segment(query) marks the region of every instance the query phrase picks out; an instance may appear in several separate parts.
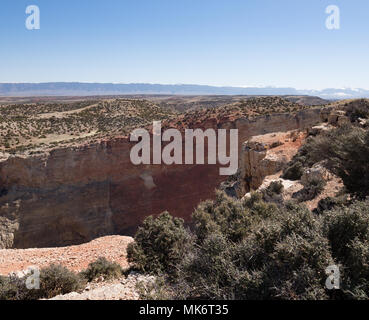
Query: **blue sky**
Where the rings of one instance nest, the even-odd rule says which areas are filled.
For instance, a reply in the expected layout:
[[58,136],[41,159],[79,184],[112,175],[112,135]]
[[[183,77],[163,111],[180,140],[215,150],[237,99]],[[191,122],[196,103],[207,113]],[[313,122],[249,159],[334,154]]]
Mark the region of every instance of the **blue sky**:
[[[302,89],[320,89],[328,87],[357,87],[369,89],[369,0],[199,0],[48,0],[0,0],[0,82],[41,82],[60,81],[113,82],[126,83],[139,82],[173,84],[182,83],[239,86],[287,86]],[[25,27],[26,7],[33,4],[38,5],[41,12],[41,30],[28,31]],[[341,13],[341,30],[328,30],[325,26],[326,15],[325,8],[332,4],[339,6]]]

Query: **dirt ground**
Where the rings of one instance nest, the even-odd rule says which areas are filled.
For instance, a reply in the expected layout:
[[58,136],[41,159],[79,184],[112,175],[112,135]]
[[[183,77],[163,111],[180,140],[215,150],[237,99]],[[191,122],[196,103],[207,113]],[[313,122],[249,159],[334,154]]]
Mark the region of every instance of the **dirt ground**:
[[56,248],[22,249],[6,249],[0,250],[0,275],[6,275],[12,272],[21,271],[26,269],[30,266],[36,266],[40,268],[45,267],[53,263],[62,265],[70,269],[78,272],[86,268],[90,262],[94,261],[99,257],[104,257],[111,261],[119,263],[123,268],[127,268],[129,265],[126,258],[126,250],[129,243],[133,241],[132,237],[118,236],[108,236],[96,239],[88,243],[80,245]]

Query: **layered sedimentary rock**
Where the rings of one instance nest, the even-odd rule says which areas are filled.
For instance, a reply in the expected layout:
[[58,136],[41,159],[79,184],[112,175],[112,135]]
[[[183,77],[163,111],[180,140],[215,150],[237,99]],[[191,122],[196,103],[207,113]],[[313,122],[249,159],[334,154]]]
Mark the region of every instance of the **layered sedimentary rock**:
[[247,192],[258,189],[262,184],[265,177],[276,174],[277,172],[281,171],[297,152],[302,143],[302,142],[306,135],[304,132],[299,132],[295,130],[283,133],[268,134],[256,136],[245,142],[242,147],[240,166],[240,179],[243,191]]
[[[193,210],[200,201],[213,197],[214,191],[225,177],[219,176],[219,165],[157,165],[135,166],[130,161],[130,150],[134,143],[129,142],[127,137],[117,137],[71,148],[56,149],[44,154],[29,156],[4,156],[0,163],[0,247],[19,248],[61,246],[83,243],[100,236],[112,234],[132,235],[146,216],[167,210],[172,214],[189,222]],[[308,109],[295,114],[276,114],[269,116],[262,116],[252,119],[210,119],[195,126],[201,128],[239,128],[239,151],[243,142],[255,135],[306,128],[318,123],[320,119],[320,109]]]

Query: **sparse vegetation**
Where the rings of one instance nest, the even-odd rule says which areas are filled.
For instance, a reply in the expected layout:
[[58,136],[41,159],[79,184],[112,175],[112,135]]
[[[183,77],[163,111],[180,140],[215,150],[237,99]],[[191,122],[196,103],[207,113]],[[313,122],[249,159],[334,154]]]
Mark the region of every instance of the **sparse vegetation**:
[[326,184],[325,180],[319,177],[312,177],[310,178],[309,178],[304,188],[293,195],[296,198],[301,202],[307,201],[311,200],[315,198],[323,191]]
[[326,159],[326,166],[341,178],[348,192],[360,198],[365,198],[369,193],[369,132],[357,127],[349,126],[345,126],[328,132],[308,140],[304,148],[309,151],[306,154],[308,161],[312,164]]
[[50,298],[58,295],[81,290],[83,289],[86,282],[77,274],[60,265],[51,265],[51,266],[41,269],[40,274],[40,290],[35,290],[35,293],[37,293],[37,298]]
[[118,278],[122,276],[123,272],[122,267],[117,263],[112,262],[108,261],[105,257],[100,257],[95,261],[91,263],[90,263],[87,269],[81,272],[81,276],[86,279],[90,282],[97,278],[101,276],[105,279],[107,279]]
[[298,160],[294,159],[292,163],[286,168],[284,169],[282,177],[283,179],[294,180],[298,180],[302,177],[303,173],[303,164]]
[[342,179],[347,191],[352,195],[364,199],[369,193],[369,131],[351,125],[347,125],[321,134],[315,137],[309,137],[301,148],[296,156],[290,162],[284,172],[283,179],[299,180],[303,173],[304,168],[308,168],[318,162],[324,161],[326,167]]
[[366,99],[359,99],[346,104],[345,104],[344,108],[346,112],[346,115],[350,118],[351,122],[355,122],[360,118],[366,119],[369,118],[369,101]]
[[34,104],[19,104],[2,106],[0,110],[0,144],[9,152],[14,153],[21,152],[43,146],[60,146],[68,144],[101,137],[107,134],[128,134],[134,128],[149,125],[154,120],[164,120],[174,116],[176,112],[169,108],[165,109],[145,100],[127,99],[112,99],[107,101],[86,101],[70,103]]
[[37,299],[50,298],[58,295],[81,290],[87,282],[77,274],[60,265],[52,265],[40,270],[40,289],[27,289],[25,277],[19,277],[15,275],[11,275],[6,277],[0,276],[0,300],[33,300]]

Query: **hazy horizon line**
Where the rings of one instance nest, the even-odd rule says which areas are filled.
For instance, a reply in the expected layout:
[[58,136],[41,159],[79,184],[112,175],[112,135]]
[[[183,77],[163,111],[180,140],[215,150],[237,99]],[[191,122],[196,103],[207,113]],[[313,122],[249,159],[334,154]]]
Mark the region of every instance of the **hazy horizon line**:
[[148,82],[109,82],[87,81],[48,81],[34,82],[30,81],[12,82],[4,82],[0,81],[0,84],[39,84],[62,83],[69,83],[92,84],[103,84],[126,85],[133,85],[137,84],[146,85],[151,85],[174,86],[201,86],[221,88],[240,88],[244,89],[251,88],[261,88],[289,89],[293,89],[299,91],[321,91],[330,89],[341,90],[362,90],[369,91],[369,88],[359,87],[337,87],[331,86],[320,88],[301,88],[288,86],[260,85],[232,85],[222,84],[224,85],[193,83],[170,83]]

